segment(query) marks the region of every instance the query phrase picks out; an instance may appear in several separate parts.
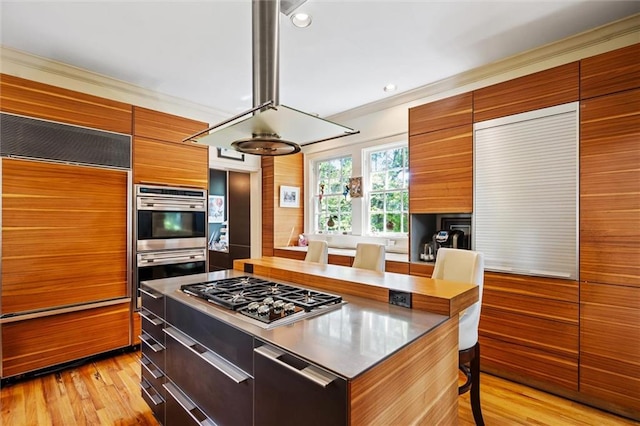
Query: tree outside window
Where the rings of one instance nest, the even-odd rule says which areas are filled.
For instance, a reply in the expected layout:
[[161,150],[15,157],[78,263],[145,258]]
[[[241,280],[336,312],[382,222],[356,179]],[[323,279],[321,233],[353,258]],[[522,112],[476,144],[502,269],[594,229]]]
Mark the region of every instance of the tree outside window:
[[369,158],[369,180],[370,184],[369,203],[369,223],[370,231],[374,233],[408,233],[408,183],[409,179],[408,160],[408,150],[406,146],[371,152]]
[[316,162],[316,186],[314,195],[315,207],[314,212],[315,216],[314,221],[315,232],[327,232],[331,231],[340,233],[351,232],[352,228],[352,208],[350,198],[345,196],[345,190],[352,173],[352,161],[351,156]]

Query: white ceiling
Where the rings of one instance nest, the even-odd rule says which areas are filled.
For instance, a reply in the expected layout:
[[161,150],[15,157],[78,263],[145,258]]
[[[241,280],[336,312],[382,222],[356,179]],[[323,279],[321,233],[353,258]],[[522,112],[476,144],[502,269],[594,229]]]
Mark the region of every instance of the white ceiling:
[[[398,94],[640,12],[640,1],[448,1],[308,0],[298,9],[313,15],[313,24],[307,29],[295,28],[286,16],[281,15],[280,36],[280,103],[325,117],[394,95],[382,91],[387,82],[398,85]],[[226,115],[233,115],[252,107],[251,0],[153,1],[1,1],[0,41],[4,46],[51,59],[215,109]]]

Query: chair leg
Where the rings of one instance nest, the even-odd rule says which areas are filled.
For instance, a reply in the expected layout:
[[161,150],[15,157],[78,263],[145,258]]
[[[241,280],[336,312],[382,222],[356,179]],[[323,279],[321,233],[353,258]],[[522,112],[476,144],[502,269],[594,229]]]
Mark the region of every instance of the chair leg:
[[480,347],[479,343],[476,343],[475,348],[475,356],[470,360],[470,365],[472,381],[470,397],[471,406],[474,419],[477,426],[484,426],[484,421],[482,415],[480,401]]

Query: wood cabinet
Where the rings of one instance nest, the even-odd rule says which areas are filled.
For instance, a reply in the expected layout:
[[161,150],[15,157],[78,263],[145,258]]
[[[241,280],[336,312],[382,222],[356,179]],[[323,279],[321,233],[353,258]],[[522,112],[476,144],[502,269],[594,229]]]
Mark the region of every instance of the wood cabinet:
[[295,245],[298,235],[304,232],[304,209],[302,201],[299,208],[284,208],[279,206],[280,189],[281,185],[300,187],[300,200],[305,200],[303,180],[303,162],[304,158],[302,153],[278,157],[262,157],[262,256],[274,256],[274,248]]
[[206,189],[208,185],[208,147],[191,144],[184,144],[134,137],[134,183],[145,183],[149,184],[182,186]]
[[553,387],[578,392],[579,324],[578,283],[577,281],[486,272],[479,334],[482,347],[482,369],[510,377],[527,377],[548,388]]
[[142,183],[191,187],[208,189],[208,146],[191,143],[181,143],[182,139],[208,127],[206,123],[139,107],[134,107],[133,131],[134,135],[134,158],[133,177],[134,183]]
[[633,286],[640,290],[640,197],[638,190],[640,183],[640,99],[640,89],[627,91],[582,101],[580,115],[580,275],[582,281]]
[[2,324],[2,377],[9,377],[97,354],[129,345],[130,304],[128,299],[119,304],[25,320],[6,323]]
[[473,162],[472,93],[467,93],[409,109],[409,167],[411,171],[409,185],[409,208],[411,214],[422,213],[460,213],[471,212],[473,208]]
[[4,74],[0,74],[0,110],[4,112],[92,128],[127,134],[132,134],[132,106],[128,104],[49,85]]
[[2,274],[2,314],[17,313],[99,301],[127,296],[127,171],[4,158],[2,162]]
[[546,70],[473,91],[473,122],[479,122],[567,103],[579,101],[579,85],[580,65],[578,61]]
[[584,59],[580,60],[580,98],[585,99],[637,88],[640,87],[640,42],[636,44]]

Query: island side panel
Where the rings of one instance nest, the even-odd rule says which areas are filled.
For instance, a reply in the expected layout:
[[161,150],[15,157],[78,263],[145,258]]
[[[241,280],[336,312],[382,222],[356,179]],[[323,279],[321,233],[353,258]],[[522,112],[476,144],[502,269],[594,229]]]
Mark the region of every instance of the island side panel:
[[458,317],[452,317],[438,327],[355,379],[350,384],[350,425],[373,424],[423,424],[427,425],[442,424],[452,425],[457,424],[458,396]]

